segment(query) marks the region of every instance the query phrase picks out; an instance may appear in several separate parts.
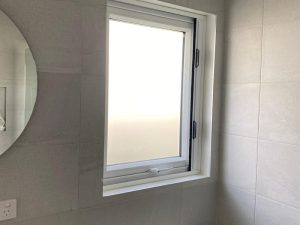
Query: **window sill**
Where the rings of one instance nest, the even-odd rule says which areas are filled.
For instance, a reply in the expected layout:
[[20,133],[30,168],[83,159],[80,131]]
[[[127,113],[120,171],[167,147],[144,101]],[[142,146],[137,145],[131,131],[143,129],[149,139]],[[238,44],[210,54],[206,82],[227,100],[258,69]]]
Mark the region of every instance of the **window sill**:
[[199,173],[199,172],[192,171],[190,172],[186,172],[178,174],[169,175],[158,177],[144,179],[135,181],[127,182],[111,185],[104,186],[103,191],[103,197],[105,197],[122,194],[153,188],[158,187],[175,184],[187,182],[191,181],[200,180],[204,182],[208,182],[206,181],[211,178],[210,177]]

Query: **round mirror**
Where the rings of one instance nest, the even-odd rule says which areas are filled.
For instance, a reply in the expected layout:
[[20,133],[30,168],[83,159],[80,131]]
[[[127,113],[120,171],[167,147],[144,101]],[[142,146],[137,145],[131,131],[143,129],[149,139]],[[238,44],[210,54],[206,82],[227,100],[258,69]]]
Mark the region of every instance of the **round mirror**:
[[36,66],[33,57],[26,41],[20,31],[10,19],[0,9],[0,155],[4,153],[16,140],[20,135],[28,122],[33,110],[37,93],[37,75]]

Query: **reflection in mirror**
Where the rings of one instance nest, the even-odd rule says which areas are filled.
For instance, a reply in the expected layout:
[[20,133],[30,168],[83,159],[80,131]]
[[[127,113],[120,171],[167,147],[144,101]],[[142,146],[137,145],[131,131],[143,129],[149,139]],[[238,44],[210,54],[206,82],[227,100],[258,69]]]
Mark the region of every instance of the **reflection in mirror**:
[[21,134],[29,120],[33,110],[37,93],[37,75],[36,66],[33,57],[26,41],[21,33],[12,21],[0,10],[0,155],[6,151],[16,140]]

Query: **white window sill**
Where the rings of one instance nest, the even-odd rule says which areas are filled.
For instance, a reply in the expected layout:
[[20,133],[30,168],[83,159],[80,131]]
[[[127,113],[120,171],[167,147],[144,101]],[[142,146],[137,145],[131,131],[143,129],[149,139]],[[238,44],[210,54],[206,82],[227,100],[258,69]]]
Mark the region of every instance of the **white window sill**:
[[162,186],[176,184],[181,183],[198,180],[203,180],[201,181],[206,182],[210,177],[199,173],[199,172],[192,171],[190,172],[186,172],[178,174],[169,175],[158,177],[150,178],[134,181],[111,185],[104,186],[103,191],[103,197],[111,196],[116,195],[132,192],[148,189]]

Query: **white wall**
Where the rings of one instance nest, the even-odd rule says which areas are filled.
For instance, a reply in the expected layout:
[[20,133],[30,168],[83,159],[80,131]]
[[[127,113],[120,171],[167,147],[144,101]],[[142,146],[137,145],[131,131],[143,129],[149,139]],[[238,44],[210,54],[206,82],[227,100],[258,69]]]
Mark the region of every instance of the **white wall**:
[[[78,224],[87,225],[99,224],[146,225],[184,225],[215,224],[215,182],[201,185],[197,182],[193,182],[106,198],[101,197],[102,192],[101,181],[103,154],[104,95],[105,53],[106,49],[105,32],[106,2],[97,0],[0,0],[0,8],[8,14],[20,28],[29,43],[37,64],[39,77],[38,97],[35,110],[27,128],[15,145],[0,158],[0,199],[18,198],[18,218],[10,222],[0,222],[1,225],[70,225]],[[221,0],[185,0],[176,3],[220,14],[218,32],[217,72],[215,104],[218,104],[219,82],[222,58],[222,24],[223,6]],[[215,108],[215,141],[213,161],[216,168],[216,164],[218,107]]]
[[220,185],[218,225],[230,225],[234,224],[243,225],[292,225],[300,224],[300,182],[299,178],[300,170],[299,164],[300,156],[300,106],[299,102],[300,92],[299,82],[300,78],[300,6],[299,1],[269,0],[230,0],[226,2],[225,57],[225,73],[223,89],[224,96],[223,105],[223,125],[221,151]]

